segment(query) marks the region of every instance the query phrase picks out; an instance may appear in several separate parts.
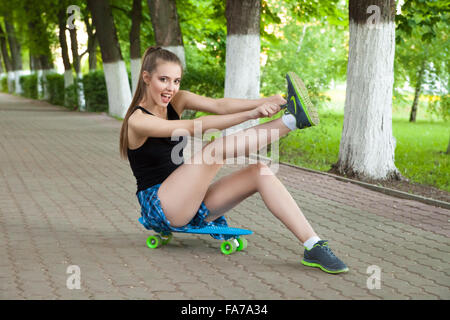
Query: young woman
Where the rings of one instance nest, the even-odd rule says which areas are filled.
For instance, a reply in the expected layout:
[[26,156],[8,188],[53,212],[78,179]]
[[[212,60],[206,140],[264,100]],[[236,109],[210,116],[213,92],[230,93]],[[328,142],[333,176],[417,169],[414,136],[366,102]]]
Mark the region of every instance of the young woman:
[[[211,182],[223,165],[225,159],[237,155],[248,154],[249,150],[260,149],[272,142],[273,135],[267,135],[268,139],[258,139],[259,133],[265,130],[278,130],[280,138],[295,129],[304,127],[305,111],[300,100],[291,96],[289,109],[292,114],[286,113],[280,118],[228,136],[215,139],[198,152],[192,155],[191,161],[179,164],[173,161],[174,149],[180,140],[172,141],[173,132],[183,132],[187,135],[194,135],[194,127],[201,125],[202,132],[212,129],[222,130],[251,119],[274,116],[287,101],[279,95],[253,100],[224,98],[214,99],[201,96],[179,89],[183,71],[181,62],[175,54],[159,47],[149,47],[144,54],[138,85],[132,101],[124,119],[120,135],[120,152],[122,157],[129,160],[132,171],[137,181],[137,196],[142,209],[142,218],[145,226],[160,232],[164,231],[168,232],[192,226],[213,225],[227,225],[223,214],[254,193],[259,192],[268,209],[292,232],[305,247],[303,265],[318,267],[329,273],[348,272],[347,266],[331,252],[326,241],[319,238],[288,191],[274,174],[261,174],[263,169],[268,173],[269,168],[262,163],[252,164],[213,183]],[[185,109],[208,112],[214,114],[191,120],[181,120],[180,116]],[[298,89],[288,78],[289,90]],[[244,139],[252,133],[252,138]],[[236,139],[242,143],[236,144]]]

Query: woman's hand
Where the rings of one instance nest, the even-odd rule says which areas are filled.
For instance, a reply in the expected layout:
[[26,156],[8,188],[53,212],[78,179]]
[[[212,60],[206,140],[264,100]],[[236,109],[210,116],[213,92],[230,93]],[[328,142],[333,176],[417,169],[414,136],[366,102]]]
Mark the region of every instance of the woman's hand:
[[267,102],[249,111],[249,115],[250,119],[256,119],[264,117],[271,117],[280,111],[280,105],[276,103],[273,103]]
[[284,105],[288,102],[279,94],[278,94],[266,98],[266,102],[277,104],[281,106],[282,105]]

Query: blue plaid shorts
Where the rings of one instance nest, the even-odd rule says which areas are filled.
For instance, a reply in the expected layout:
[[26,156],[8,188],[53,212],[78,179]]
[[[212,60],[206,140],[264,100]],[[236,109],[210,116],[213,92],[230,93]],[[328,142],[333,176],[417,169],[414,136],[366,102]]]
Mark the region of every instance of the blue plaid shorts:
[[[158,233],[182,232],[188,229],[203,228],[201,227],[212,226],[229,227],[224,216],[222,216],[212,222],[205,221],[206,217],[211,213],[202,201],[198,211],[191,221],[186,225],[182,227],[172,227],[166,217],[161,207],[160,200],[157,193],[161,184],[157,184],[145,190],[140,191],[136,194],[141,207],[141,214],[144,227],[149,230],[153,230]],[[211,234],[212,237],[219,240],[226,240],[230,238],[222,235]]]

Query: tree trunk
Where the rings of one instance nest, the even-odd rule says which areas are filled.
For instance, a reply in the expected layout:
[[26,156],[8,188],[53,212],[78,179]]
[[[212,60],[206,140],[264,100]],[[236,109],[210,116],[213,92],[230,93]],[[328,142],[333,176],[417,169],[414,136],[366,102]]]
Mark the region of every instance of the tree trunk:
[[179,57],[182,62],[184,68],[186,68],[185,54],[181,31],[177,12],[175,0],[147,0],[148,6],[149,7],[152,24],[155,36],[156,45],[164,47],[164,48],[173,52]]
[[450,139],[449,137],[449,141],[447,149],[446,154],[450,154]]
[[85,111],[85,104],[83,84],[82,79],[82,75],[80,67],[80,57],[78,51],[77,30],[75,26],[69,30],[71,41],[71,48],[72,52],[73,64],[75,71],[77,80],[76,85],[76,89],[78,101],[78,107],[80,111]]
[[[227,0],[226,7],[227,31],[225,89],[224,96],[233,98],[256,99],[260,97],[260,21],[261,0]],[[227,135],[237,131],[253,126],[258,123],[258,120],[251,120],[225,130]]]
[[[63,8],[58,12],[59,34],[59,41],[61,49],[61,54],[63,62],[64,68],[64,87],[66,88],[71,85],[72,85],[74,80],[69,56],[68,51],[67,41],[65,32],[66,30],[66,26],[67,16],[65,8]],[[66,101],[66,96],[65,99]]]
[[132,92],[134,95],[135,89],[136,91],[141,65],[141,56],[140,33],[140,28],[142,17],[142,0],[133,0],[133,5],[131,13],[131,18],[132,22],[131,29],[129,34],[130,42],[130,63],[132,83]]
[[47,82],[47,77],[46,79],[47,74],[51,73],[53,68],[53,63],[51,58],[51,54],[47,54],[42,54],[38,56],[39,62],[39,66],[40,64],[41,68],[38,72],[38,81],[39,81],[41,85],[39,86],[38,84],[38,90],[39,92],[38,97],[39,99],[48,100],[50,99]]
[[74,27],[69,29],[69,32],[71,41],[72,61],[73,66],[76,74],[80,74],[80,58],[78,52],[78,51],[77,30],[75,26]]
[[[338,162],[333,166],[339,173],[370,180],[387,179],[397,179],[401,177],[394,163],[395,141],[392,132],[392,108],[393,68],[395,44],[395,0],[349,0],[349,30],[350,34],[347,76],[347,87],[344,114],[344,122],[340,146]],[[378,9],[379,16],[369,14],[375,5]]]
[[87,48],[88,54],[89,70],[96,70],[97,62],[97,45],[98,43],[96,33],[94,33],[93,29],[93,25],[89,24],[89,20],[87,15],[84,16],[84,20],[86,27],[86,28],[88,35],[88,39]]
[[13,93],[14,89],[14,81],[15,77],[13,67],[12,60],[9,54],[7,47],[7,37],[0,23],[0,47],[3,58],[5,64],[5,68],[7,73],[8,93]]
[[426,63],[425,58],[421,65],[419,72],[418,77],[416,84],[414,100],[411,109],[409,122],[415,122],[416,120],[417,109],[420,96],[421,92],[421,89],[423,81],[423,77]]
[[[49,100],[49,92],[47,86],[47,81],[46,76],[53,68],[52,53],[50,47],[51,46],[48,32],[47,31],[48,23],[47,19],[43,19],[43,15],[36,14],[38,15],[30,15],[27,17],[28,25],[28,38],[29,42],[28,45],[30,49],[30,53],[35,59],[33,63],[38,79],[38,98],[40,99]],[[35,12],[33,6],[36,4],[30,0],[23,0],[21,3],[26,12]]]
[[307,24],[304,24],[302,31],[302,33],[299,40],[299,43],[297,47],[296,53],[299,53],[301,49],[303,42],[305,34],[306,34]]
[[91,12],[101,50],[106,83],[108,95],[109,113],[123,118],[131,102],[131,94],[125,62],[123,60],[111,9],[107,0],[88,0],[88,7]]
[[9,23],[9,22],[5,16],[5,28],[8,35],[8,40],[11,53],[13,72],[14,70],[15,86],[15,94],[21,94],[22,90],[20,82],[20,78],[23,73],[22,61],[21,52],[21,46],[16,37],[15,30],[13,24]]

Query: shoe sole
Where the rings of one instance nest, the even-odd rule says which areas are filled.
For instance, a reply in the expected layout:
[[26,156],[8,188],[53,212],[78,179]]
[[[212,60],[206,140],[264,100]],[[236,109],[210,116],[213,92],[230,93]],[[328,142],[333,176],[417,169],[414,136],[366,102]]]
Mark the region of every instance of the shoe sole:
[[301,79],[293,72],[287,72],[287,79],[291,84],[294,89],[296,97],[297,97],[301,104],[301,106],[309,122],[310,126],[317,126],[320,122],[317,110],[313,105],[310,100],[306,87]]
[[304,260],[302,260],[301,263],[306,266],[313,267],[317,267],[321,269],[323,271],[328,273],[335,274],[347,272],[350,270],[347,268],[339,270],[329,270],[324,267],[321,265],[317,263],[308,262]]

